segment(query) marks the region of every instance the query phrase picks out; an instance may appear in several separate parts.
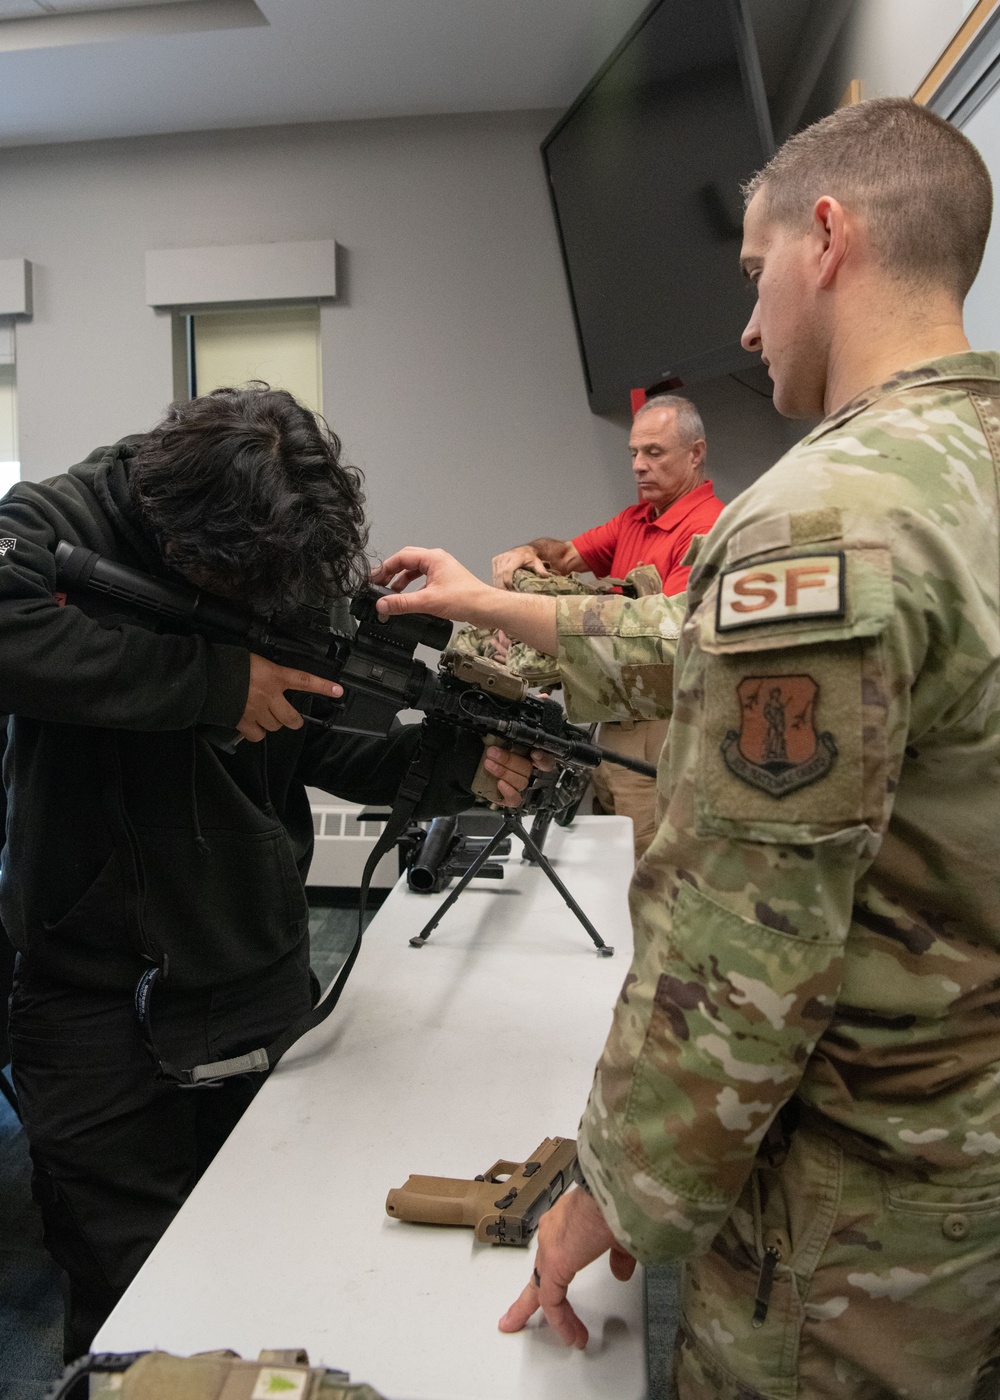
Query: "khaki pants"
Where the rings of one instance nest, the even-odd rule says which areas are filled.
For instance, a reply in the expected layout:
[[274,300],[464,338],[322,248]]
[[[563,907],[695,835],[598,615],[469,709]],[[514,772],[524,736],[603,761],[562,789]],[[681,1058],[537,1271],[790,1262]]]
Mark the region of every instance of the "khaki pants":
[[[657,830],[656,811],[656,780],[606,762],[593,771],[593,786],[601,806],[606,813],[632,817],[636,861],[645,852]],[[639,759],[657,765],[669,726],[669,719],[601,724],[597,740],[600,745],[628,757]]]

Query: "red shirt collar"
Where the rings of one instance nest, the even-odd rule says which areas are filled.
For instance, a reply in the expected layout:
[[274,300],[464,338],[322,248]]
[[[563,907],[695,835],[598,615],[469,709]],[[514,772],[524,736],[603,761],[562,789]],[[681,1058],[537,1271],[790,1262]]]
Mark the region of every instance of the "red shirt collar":
[[645,522],[667,532],[677,528],[696,508],[714,498],[714,488],[711,480],[706,480],[676,501],[657,517],[652,516],[653,505],[645,505]]

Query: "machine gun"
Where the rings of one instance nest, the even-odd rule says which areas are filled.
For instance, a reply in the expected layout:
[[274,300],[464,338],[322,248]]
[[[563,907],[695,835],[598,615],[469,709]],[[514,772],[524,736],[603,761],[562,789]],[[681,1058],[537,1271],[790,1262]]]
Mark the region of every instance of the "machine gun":
[[[340,684],[345,692],[340,700],[319,701],[323,713],[302,715],[309,722],[331,729],[376,737],[386,736],[398,712],[409,708],[424,712],[426,720],[444,723],[525,752],[535,749],[551,755],[568,768],[588,771],[604,760],[655,777],[653,766],[593,745],[583,730],[569,723],[557,702],[530,694],[526,683],[514,677],[493,661],[447,651],[452,623],[422,613],[381,618],[375,604],[386,591],[370,587],[350,603],[357,630],[352,638],[333,632],[324,614],[317,612],[313,625],[276,623],[190,585],[158,579],[106,559],[94,551],[60,542],[55,553],[58,584],[69,594],[87,592],[117,600],[217,642],[239,645],[281,666],[295,668]],[[436,672],[413,655],[420,644],[445,651]],[[233,749],[239,740],[235,732],[216,731],[209,736],[221,747]]]
[[569,1186],[581,1180],[575,1139],[546,1138],[526,1162],[499,1161],[472,1180],[411,1175],[403,1186],[389,1191],[386,1203],[386,1214],[408,1222],[472,1226],[480,1243],[527,1246],[537,1227],[540,1218]]
[[[403,864],[406,868],[408,888],[415,893],[434,894],[442,892],[453,878],[463,876],[475,865],[475,878],[503,879],[504,867],[495,861],[479,862],[479,857],[490,842],[491,836],[473,835],[462,829],[462,817],[435,817],[427,827],[414,823],[399,840]],[[588,773],[558,763],[552,771],[536,773],[524,795],[520,810],[533,818],[529,835],[539,851],[543,850],[550,825],[567,826],[571,824],[588,786]],[[510,851],[510,839],[505,837],[492,854],[506,857]],[[529,863],[535,863],[532,854],[525,854]]]
[[[503,879],[504,867],[495,861],[479,862],[479,857],[490,842],[491,835],[473,835],[463,829],[463,817],[436,817],[426,826],[414,822],[399,840],[402,866],[406,867],[408,888],[415,893],[436,894],[444,891],[453,878],[463,876],[475,865],[475,878]],[[533,816],[529,834],[537,850],[542,852],[551,823],[564,827],[571,825],[588,787],[589,773],[558,763],[551,771],[535,773],[521,803],[520,813]],[[510,838],[504,838],[491,854],[506,857],[510,852]],[[528,863],[536,863],[534,856],[526,852]]]
[[[412,827],[401,840],[407,871],[407,885],[411,891],[422,894],[441,893],[454,877],[464,875],[476,862],[489,841],[490,837],[472,836],[459,830],[459,817],[434,817],[426,830],[419,826]],[[503,866],[491,861],[480,865],[476,872],[478,878],[503,879]],[[499,855],[509,855],[510,843],[509,838],[494,852]]]

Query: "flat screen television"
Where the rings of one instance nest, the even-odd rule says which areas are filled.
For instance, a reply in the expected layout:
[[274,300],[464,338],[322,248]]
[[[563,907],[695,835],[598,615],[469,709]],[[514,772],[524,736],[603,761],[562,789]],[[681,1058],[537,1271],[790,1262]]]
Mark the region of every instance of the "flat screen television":
[[751,303],[738,266],[742,207],[739,185],[770,158],[773,138],[756,46],[742,0],[654,0],[541,145],[567,273],[591,409],[600,414],[629,408],[629,391],[674,381],[689,382],[733,372],[753,362],[738,346]]

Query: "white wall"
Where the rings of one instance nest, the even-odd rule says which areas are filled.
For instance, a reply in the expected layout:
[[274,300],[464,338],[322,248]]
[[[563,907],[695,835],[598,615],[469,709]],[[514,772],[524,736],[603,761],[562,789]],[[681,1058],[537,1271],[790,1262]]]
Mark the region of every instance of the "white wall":
[[[153,425],[172,395],[171,319],[144,305],[144,252],[156,248],[336,237],[345,250],[342,297],[321,310],[325,413],[345,442],[346,457],[365,470],[375,549],[383,552],[409,541],[447,546],[482,573],[495,552],[539,533],[569,536],[604,520],[634,499],[626,449],[627,423],[596,418],[587,405],[564,278],[538,150],[553,113],[519,114],[312,125],[0,150],[0,257],[23,256],[35,263],[34,317],[16,331],[21,458],[27,480],[61,472],[96,445]],[[790,435],[766,401],[727,380],[693,394],[705,406],[717,482],[728,498],[784,450]]]
[[912,94],[960,26],[976,0],[857,0],[817,88],[816,101],[809,106],[812,118],[834,109],[849,81],[861,78],[863,98]]
[[696,403],[705,423],[708,448],[706,469],[718,496],[725,502],[731,501],[772,465],[808,431],[814,424],[784,420],[776,413],[770,400],[744,383],[727,377],[681,390]]
[[[965,326],[970,342],[975,349],[994,350],[1000,347],[1000,219],[995,216],[978,277],[970,290],[965,307]],[[995,90],[985,103],[976,111],[963,127],[964,132],[980,151],[990,171],[995,191],[1000,187],[1000,90]]]

